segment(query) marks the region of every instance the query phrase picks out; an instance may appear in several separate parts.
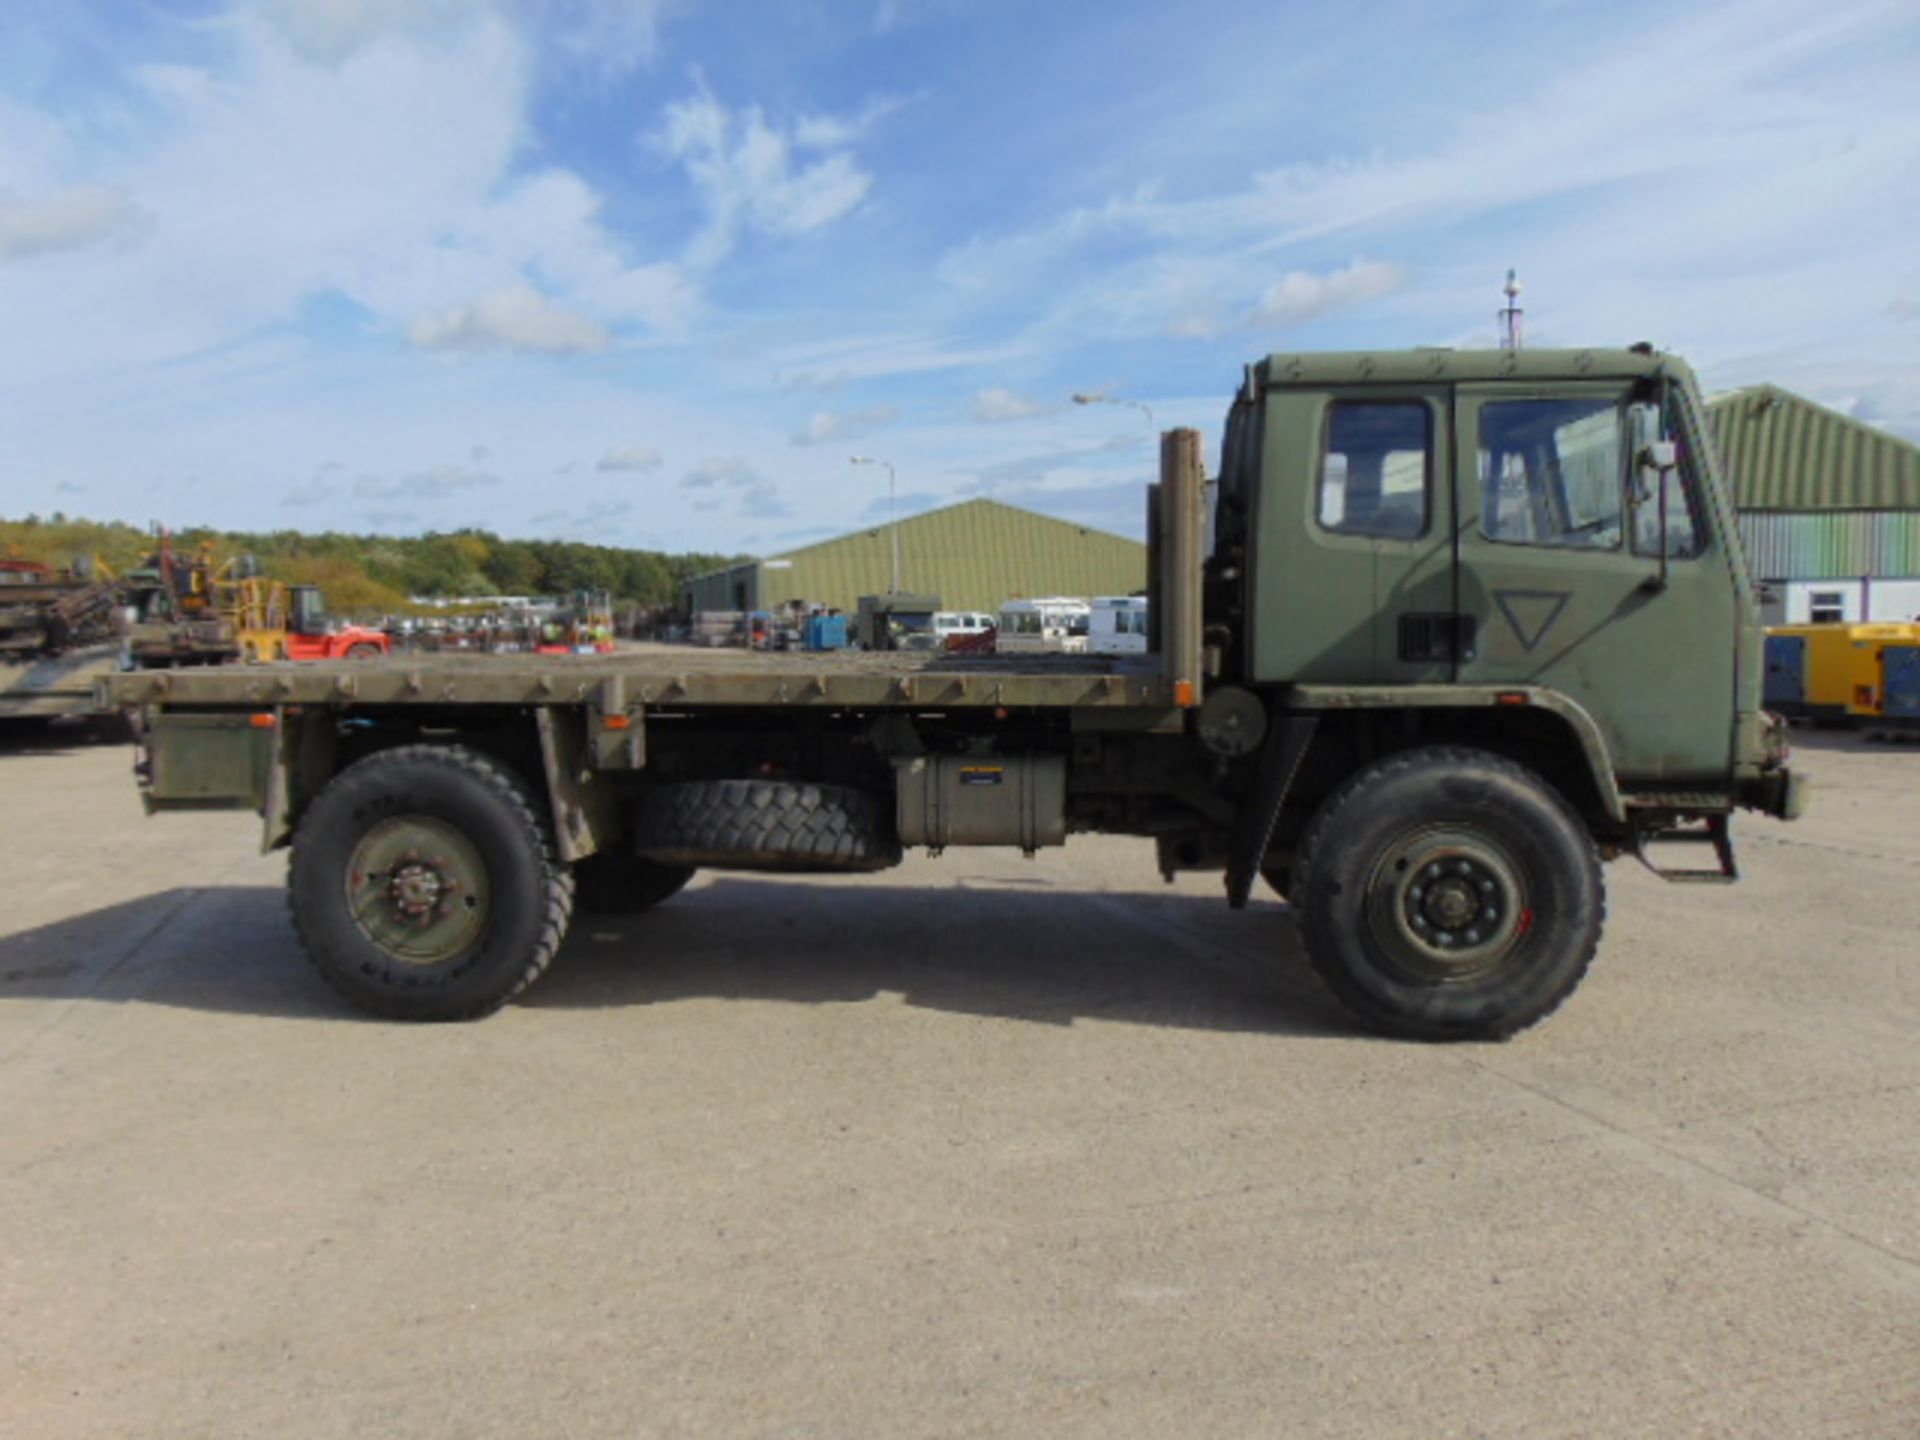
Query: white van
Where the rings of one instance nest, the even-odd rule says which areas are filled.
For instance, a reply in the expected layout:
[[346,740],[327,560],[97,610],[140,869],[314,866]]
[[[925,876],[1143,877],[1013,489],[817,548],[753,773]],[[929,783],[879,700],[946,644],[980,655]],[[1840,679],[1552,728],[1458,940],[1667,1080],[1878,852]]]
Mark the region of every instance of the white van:
[[1089,635],[1089,648],[1093,653],[1108,654],[1146,653],[1147,645],[1148,600],[1142,596],[1098,597],[1092,601]]
[[933,618],[935,636],[943,647],[949,639],[982,635],[995,628],[996,620],[993,615],[976,612],[937,612]]
[[1002,605],[995,649],[1001,653],[1082,653],[1087,650],[1091,610],[1088,600],[1068,597],[1049,597],[1008,601]]

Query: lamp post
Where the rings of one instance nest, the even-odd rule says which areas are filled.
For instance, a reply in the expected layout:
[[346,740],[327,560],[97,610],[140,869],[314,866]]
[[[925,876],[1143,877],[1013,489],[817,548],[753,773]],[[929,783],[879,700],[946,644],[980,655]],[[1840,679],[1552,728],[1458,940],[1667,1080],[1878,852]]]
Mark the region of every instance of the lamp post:
[[895,466],[892,462],[868,456],[855,455],[849,457],[850,463],[858,465],[884,465],[888,473],[889,493],[889,526],[891,546],[891,561],[892,579],[889,593],[900,594],[900,558],[897,522],[897,498]]

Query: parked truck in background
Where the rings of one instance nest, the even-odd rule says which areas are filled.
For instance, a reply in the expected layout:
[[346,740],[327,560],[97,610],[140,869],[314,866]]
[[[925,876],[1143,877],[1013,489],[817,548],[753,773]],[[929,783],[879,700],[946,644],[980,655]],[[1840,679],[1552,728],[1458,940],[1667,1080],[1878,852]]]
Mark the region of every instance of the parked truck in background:
[[[1142,656],[652,655],[255,667],[110,681],[116,702],[153,707],[143,780],[149,809],[251,807],[263,814],[265,846],[289,845],[293,926],[318,971],[353,1002],[383,1015],[442,1020],[486,1014],[533,981],[555,956],[575,903],[640,910],[672,895],[698,869],[858,872],[896,864],[907,846],[1058,846],[1074,831],[1150,839],[1162,873],[1222,872],[1228,904],[1245,906],[1261,877],[1288,900],[1311,965],[1360,1021],[1391,1034],[1430,1039],[1503,1037],[1553,1011],[1589,968],[1604,920],[1603,861],[1636,854],[1671,879],[1735,878],[1731,817],[1741,808],[1792,819],[1804,801],[1780,721],[1762,711],[1759,617],[1696,382],[1679,358],[1636,349],[1275,355],[1249,368],[1226,418],[1211,530],[1196,432],[1171,431],[1149,500],[1150,652]],[[1709,864],[1666,869],[1663,840],[1691,841]]]

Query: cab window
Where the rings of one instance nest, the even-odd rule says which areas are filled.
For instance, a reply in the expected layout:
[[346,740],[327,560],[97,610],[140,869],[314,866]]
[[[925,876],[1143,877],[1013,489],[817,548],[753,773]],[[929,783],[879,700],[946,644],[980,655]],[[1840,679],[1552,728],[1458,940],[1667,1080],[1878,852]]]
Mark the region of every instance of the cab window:
[[1610,398],[1563,397],[1489,402],[1480,410],[1478,456],[1482,534],[1495,542],[1580,549],[1616,549],[1622,541],[1622,500],[1625,466],[1622,407]]
[[1337,401],[1329,408],[1317,503],[1318,522],[1324,529],[1341,534],[1410,540],[1424,534],[1429,524],[1432,465],[1432,420],[1428,406],[1419,402]]

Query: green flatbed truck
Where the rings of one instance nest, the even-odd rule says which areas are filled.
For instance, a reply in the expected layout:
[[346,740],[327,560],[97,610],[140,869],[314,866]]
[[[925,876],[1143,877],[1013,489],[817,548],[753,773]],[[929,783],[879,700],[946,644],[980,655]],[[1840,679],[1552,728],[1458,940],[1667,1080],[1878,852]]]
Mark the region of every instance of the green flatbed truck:
[[[151,711],[141,775],[148,809],[250,807],[264,816],[264,846],[291,845],[291,912],[305,953],[351,1002],[382,1015],[435,1021],[488,1014],[539,976],[557,952],[575,905],[641,910],[669,898],[699,868],[864,872],[897,863],[906,846],[1057,846],[1076,830],[1151,838],[1163,872],[1217,870],[1235,907],[1263,880],[1289,901],[1312,966],[1362,1023],[1422,1039],[1502,1037],[1550,1013],[1580,981],[1598,946],[1604,911],[1602,862],[1634,854],[1671,879],[1734,879],[1731,815],[1742,808],[1790,820],[1804,804],[1781,722],[1760,709],[1762,631],[1695,378],[1677,357],[1634,349],[1276,355],[1249,367],[1226,420],[1211,527],[1197,433],[1169,431],[1148,501],[1152,648],[1146,656],[733,655],[636,649],[605,656],[412,659],[134,674],[105,682],[107,700]],[[1693,841],[1709,864],[1665,870],[1666,841]]]

